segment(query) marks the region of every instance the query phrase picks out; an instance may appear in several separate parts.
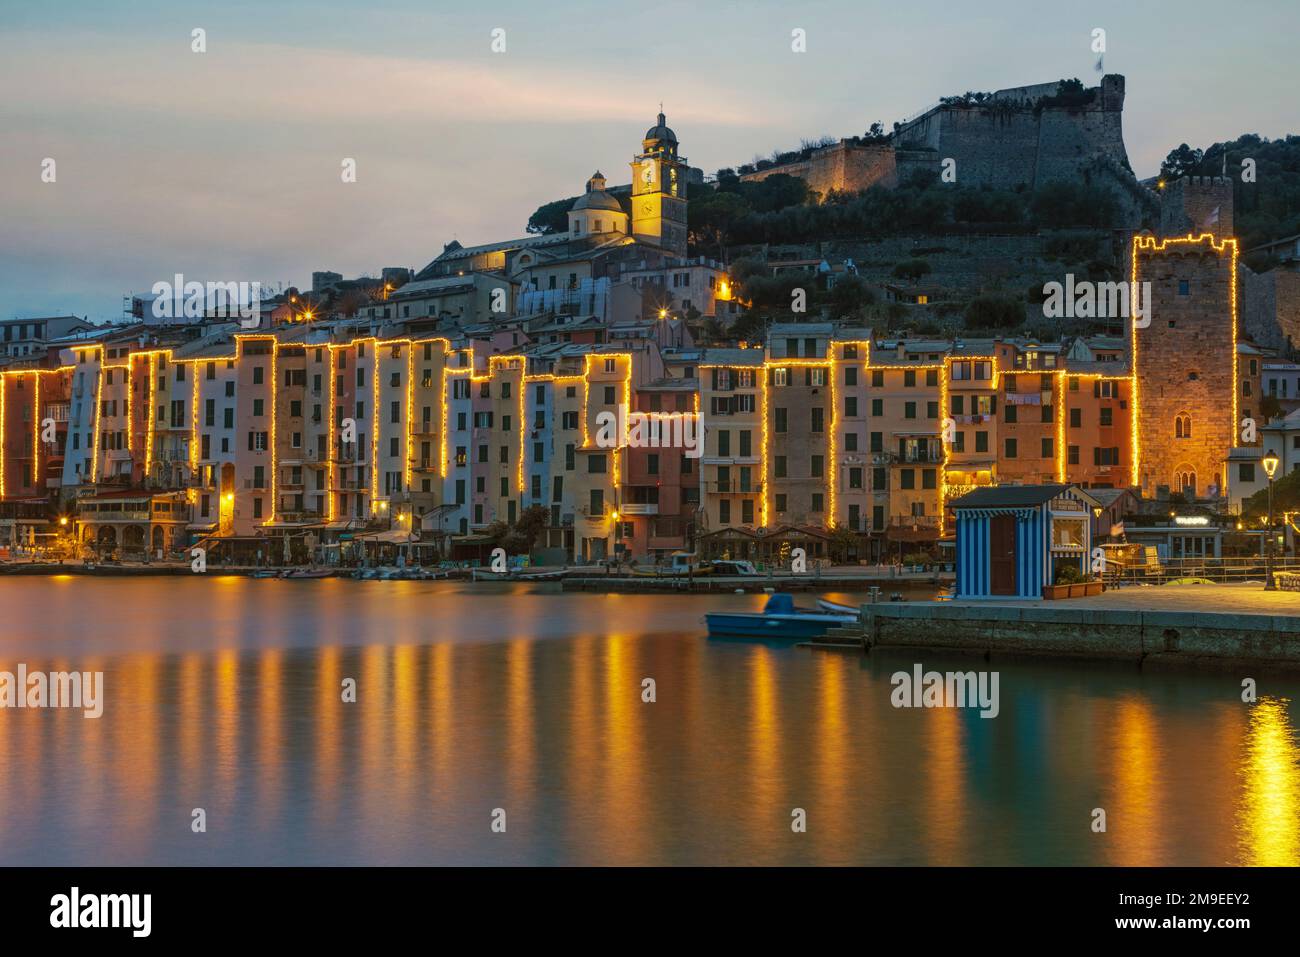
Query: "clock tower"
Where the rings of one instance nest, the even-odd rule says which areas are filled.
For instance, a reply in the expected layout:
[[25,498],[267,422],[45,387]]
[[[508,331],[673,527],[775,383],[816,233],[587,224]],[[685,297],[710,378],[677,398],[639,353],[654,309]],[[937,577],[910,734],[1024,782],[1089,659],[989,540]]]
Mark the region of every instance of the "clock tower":
[[656,245],[673,255],[684,258],[687,254],[687,221],[686,174],[688,167],[684,158],[678,155],[678,141],[673,131],[666,126],[665,115],[661,112],[656,126],[648,130],[644,139],[642,152],[632,160],[632,234],[636,240]]

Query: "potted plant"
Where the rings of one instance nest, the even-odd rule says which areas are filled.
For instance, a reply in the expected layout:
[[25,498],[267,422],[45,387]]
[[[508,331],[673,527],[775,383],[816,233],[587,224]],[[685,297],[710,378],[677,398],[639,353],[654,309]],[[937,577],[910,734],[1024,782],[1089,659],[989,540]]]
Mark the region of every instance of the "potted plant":
[[1082,595],[1082,590],[1075,592],[1076,587],[1081,589],[1082,576],[1078,569],[1071,565],[1066,565],[1057,570],[1054,584],[1044,586],[1044,598],[1051,600],[1068,598]]

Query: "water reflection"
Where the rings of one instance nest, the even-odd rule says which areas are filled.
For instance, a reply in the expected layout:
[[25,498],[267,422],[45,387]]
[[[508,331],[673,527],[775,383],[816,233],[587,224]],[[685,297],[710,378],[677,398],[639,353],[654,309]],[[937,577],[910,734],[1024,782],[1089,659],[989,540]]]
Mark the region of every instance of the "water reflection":
[[[889,675],[913,661],[703,639],[698,619],[709,607],[760,605],[757,596],[684,597],[571,595],[509,586],[492,593],[418,583],[230,581],[76,581],[77,601],[66,599],[67,582],[0,582],[8,622],[0,640],[0,668],[104,670],[105,717],[90,721],[73,712],[0,711],[0,863],[513,863],[1262,864],[1300,864],[1300,741],[1295,722],[1296,682],[1269,681],[1275,695],[1245,706],[1232,677],[1065,664],[1001,664],[1001,715],[989,721],[970,711],[892,708]],[[968,670],[981,664],[925,657],[925,668]],[[1090,830],[1094,807],[1107,809],[1107,833]],[[207,811],[207,833],[190,830],[193,808]],[[495,807],[507,811],[507,833],[490,831]],[[807,833],[791,831],[793,809],[807,812]],[[356,703],[343,701],[343,681],[356,680]],[[655,702],[642,700],[646,678],[655,681]]]
[[1300,754],[1296,747],[1297,736],[1289,712],[1289,700],[1265,697],[1250,708],[1250,719],[1246,730],[1241,768],[1242,795],[1238,811],[1238,834],[1241,858],[1244,863],[1268,866],[1300,864]]

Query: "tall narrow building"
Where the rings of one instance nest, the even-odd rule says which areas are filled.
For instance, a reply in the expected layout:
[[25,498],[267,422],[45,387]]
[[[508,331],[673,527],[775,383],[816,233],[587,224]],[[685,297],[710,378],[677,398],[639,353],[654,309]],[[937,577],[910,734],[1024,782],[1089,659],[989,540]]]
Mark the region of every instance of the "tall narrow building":
[[1134,237],[1132,277],[1137,289],[1150,282],[1150,313],[1133,323],[1132,342],[1135,402],[1133,413],[1135,447],[1133,483],[1140,486],[1145,497],[1178,492],[1189,498],[1219,498],[1226,494],[1225,478],[1229,452],[1237,442],[1237,339],[1236,240],[1206,235],[1158,240],[1150,236]]
[[635,239],[658,246],[673,255],[683,257],[687,256],[687,161],[678,154],[678,141],[673,131],[666,124],[662,111],[658,116],[656,125],[648,130],[643,141],[643,152],[632,159],[632,234]]

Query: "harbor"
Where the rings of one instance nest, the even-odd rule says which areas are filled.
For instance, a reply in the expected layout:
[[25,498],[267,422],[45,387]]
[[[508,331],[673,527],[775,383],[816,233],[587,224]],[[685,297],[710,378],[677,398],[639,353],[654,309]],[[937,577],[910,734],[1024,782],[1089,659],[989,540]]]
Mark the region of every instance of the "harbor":
[[[758,612],[766,595],[588,594],[520,583],[292,581],[187,576],[167,580],[171,601],[157,602],[157,583],[142,579],[0,579],[3,661],[50,672],[74,663],[104,674],[103,717],[14,708],[0,720],[0,742],[17,772],[0,779],[0,846],[7,864],[374,864],[749,865],[1147,865],[1300,864],[1299,678],[1260,679],[1258,704],[1241,703],[1241,674],[1139,669],[1130,663],[1019,658],[999,661],[1001,708],[996,721],[962,709],[897,709],[891,703],[891,674],[918,664],[943,671],[979,668],[966,656],[937,649],[820,654],[788,642],[707,639],[702,618],[713,611]],[[1108,836],[1092,834],[1082,811],[1100,805],[1112,812]],[[498,806],[509,814],[509,832],[493,834],[486,822]],[[807,809],[809,833],[791,833],[790,812]],[[209,812],[206,835],[189,829],[196,806]],[[341,701],[340,683],[355,678],[356,703]],[[865,603],[868,595],[826,593],[844,605]],[[655,702],[641,699],[646,678],[655,680]]]

